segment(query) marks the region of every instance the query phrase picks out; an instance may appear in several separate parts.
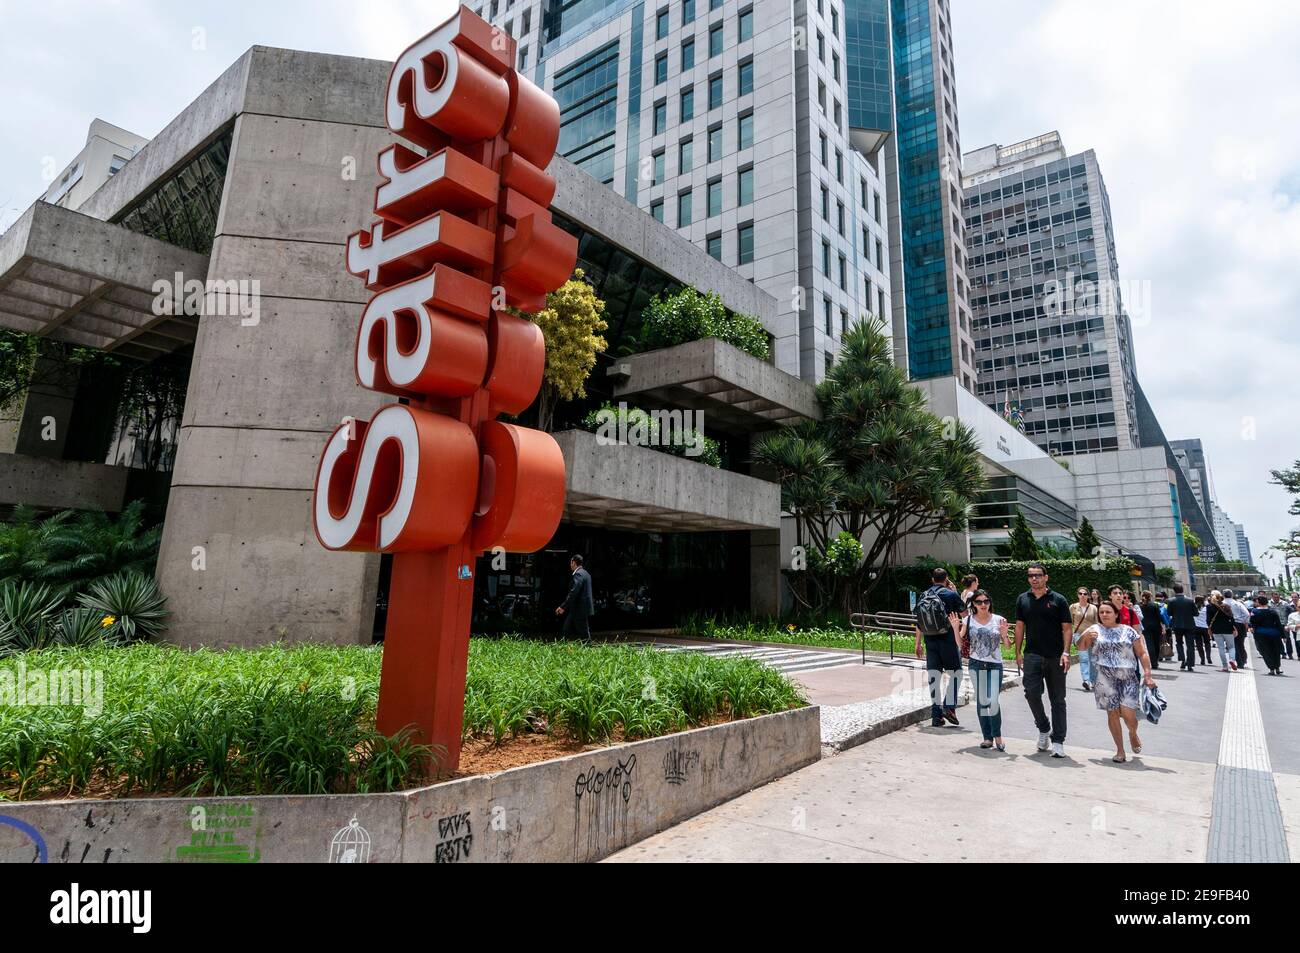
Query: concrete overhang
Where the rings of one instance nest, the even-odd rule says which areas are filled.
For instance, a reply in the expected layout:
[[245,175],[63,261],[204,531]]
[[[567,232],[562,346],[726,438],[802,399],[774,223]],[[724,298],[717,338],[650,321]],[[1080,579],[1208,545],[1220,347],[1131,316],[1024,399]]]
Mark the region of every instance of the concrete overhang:
[[188,279],[207,280],[208,257],[70,210],[38,200],[0,238],[0,326],[115,353],[122,356],[147,361],[195,342],[198,317],[182,314],[156,314],[154,284],[160,278],[173,283],[178,272]]
[[636,397],[638,403],[703,411],[705,427],[740,434],[822,417],[814,385],[790,375],[715,337],[621,358],[607,372],[615,379],[614,396],[618,401]]
[[574,523],[641,532],[681,532],[780,529],[780,489],[777,484],[713,467],[655,449],[623,444],[601,444],[595,434],[571,429],[554,435],[565,457],[567,495],[564,519]]

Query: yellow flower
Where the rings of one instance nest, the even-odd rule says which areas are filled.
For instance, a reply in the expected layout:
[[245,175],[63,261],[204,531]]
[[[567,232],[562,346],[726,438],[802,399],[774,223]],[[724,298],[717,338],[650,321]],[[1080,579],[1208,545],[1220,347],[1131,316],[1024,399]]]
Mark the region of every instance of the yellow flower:
[[101,623],[101,627],[108,627],[112,625],[116,622],[116,618],[111,615],[107,615],[102,618]]
[[787,630],[792,633],[796,630],[794,629],[796,628],[794,624],[788,624],[787,629]]

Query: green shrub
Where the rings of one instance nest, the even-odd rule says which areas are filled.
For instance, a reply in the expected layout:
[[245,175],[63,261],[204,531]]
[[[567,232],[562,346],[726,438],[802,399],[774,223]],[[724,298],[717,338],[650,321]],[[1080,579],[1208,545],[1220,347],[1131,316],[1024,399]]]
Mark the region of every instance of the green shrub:
[[[598,434],[607,428],[614,427],[616,433],[628,434],[628,442],[689,459],[717,468],[723,466],[720,443],[693,428],[682,428],[679,433],[682,439],[666,444],[660,442],[660,418],[655,414],[664,412],[649,412],[637,407],[605,401],[600,407],[592,410],[583,419],[583,428]],[[694,447],[697,451],[693,456],[686,451]]]
[[68,602],[97,583],[123,572],[152,576],[162,530],[160,526],[146,527],[144,501],[137,500],[127,505],[115,520],[102,512],[65,510],[43,518],[31,507],[16,507],[10,522],[0,524],[0,581],[47,583],[61,601]]
[[124,641],[155,638],[164,631],[167,617],[166,601],[159,591],[153,579],[136,573],[126,572],[96,583],[78,598],[84,607],[99,612],[103,619],[108,620],[114,636]]
[[165,627],[165,602],[152,579],[128,572],[96,582],[89,592],[80,595],[81,607],[67,607],[53,588],[45,584],[9,580],[0,587],[0,653],[36,650],[60,645],[85,647],[103,643],[125,642],[157,637]]
[[728,312],[717,293],[702,293],[693,288],[687,287],[668,295],[656,295],[644,311],[641,338],[647,348],[667,347],[712,337],[716,337],[762,360],[767,360],[771,354],[767,331],[755,317]]
[[[1111,557],[1095,569],[1092,559],[1040,559],[1049,576],[1049,587],[1065,596],[1069,602],[1074,602],[1076,590],[1081,586],[1106,592],[1112,584],[1131,587],[1133,562],[1125,558]],[[946,567],[955,583],[966,573],[974,573],[979,579],[981,587],[989,592],[993,603],[993,611],[1013,620],[1017,597],[1028,588],[1026,572],[1028,561],[986,561]],[[921,592],[930,586],[930,565],[920,565],[913,567],[899,567],[889,571],[887,583],[879,593],[875,610],[905,611],[909,608],[907,591]]]

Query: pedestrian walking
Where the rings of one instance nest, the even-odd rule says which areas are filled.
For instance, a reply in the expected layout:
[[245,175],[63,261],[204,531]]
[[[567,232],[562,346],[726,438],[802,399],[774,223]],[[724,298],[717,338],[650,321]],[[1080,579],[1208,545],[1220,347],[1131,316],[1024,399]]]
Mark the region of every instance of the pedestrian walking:
[[585,641],[591,641],[589,620],[594,611],[594,603],[591,576],[583,566],[584,559],[581,554],[573,554],[570,559],[571,585],[564,604],[556,609],[556,615],[563,619],[562,631],[564,636],[570,638],[579,638]]
[[1300,644],[1300,596],[1292,595],[1292,607],[1286,619],[1286,627],[1289,639]]
[[1270,675],[1279,676],[1283,674],[1281,666],[1283,639],[1283,624],[1279,618],[1275,609],[1270,606],[1268,597],[1261,594],[1255,598],[1256,605],[1250,616],[1250,626],[1254,634],[1257,651],[1263,659]]
[[1152,599],[1150,591],[1143,591],[1141,599],[1141,624],[1151,662],[1152,668],[1158,669],[1164,630],[1163,617],[1158,606]]
[[[1161,660],[1169,660],[1176,654],[1181,669],[1184,665],[1184,654],[1182,642],[1173,633],[1168,606],[1168,595],[1166,591],[1162,590],[1157,593],[1156,598],[1163,624],[1163,636],[1161,654]],[[1169,647],[1170,651],[1166,652],[1166,647]]]
[[1131,593],[1121,585],[1115,584],[1108,589],[1108,598],[1117,611],[1119,622],[1139,630],[1142,624],[1141,618],[1131,604]]
[[1208,665],[1212,656],[1212,648],[1206,616],[1207,612],[1205,597],[1197,595],[1195,599],[1196,613],[1194,621],[1197,651],[1201,664]]
[[1223,592],[1224,599],[1223,603],[1231,612],[1234,623],[1234,645],[1236,653],[1236,660],[1238,668],[1248,668],[1248,654],[1246,646],[1250,615],[1246,605],[1236,599],[1233,590],[1228,589]]
[[1140,683],[1154,689],[1155,685],[1151,672],[1152,666],[1146,641],[1133,627],[1120,623],[1114,605],[1107,603],[1100,607],[1098,624],[1086,632],[1082,641],[1093,654],[1093,663],[1096,680],[1094,691],[1097,707],[1107,712],[1108,726],[1116,747],[1113,763],[1123,763],[1127,760],[1122,728],[1127,726],[1130,744],[1135,755],[1141,753],[1142,746],[1137,727]]
[[1005,750],[1001,729],[1000,696],[1003,671],[1002,646],[1010,644],[1008,620],[992,612],[991,596],[982,588],[972,594],[971,604],[972,612],[962,620],[962,634],[968,638],[970,647],[969,670],[975,692],[976,712],[982,736],[981,749],[995,748],[999,751]]
[[1231,611],[1225,604],[1224,596],[1219,590],[1212,590],[1207,606],[1207,624],[1209,633],[1217,646],[1222,672],[1236,671],[1235,625]]
[[1283,625],[1283,649],[1286,659],[1294,658],[1295,647],[1292,635],[1286,628],[1286,623],[1292,608],[1292,599],[1284,598],[1282,593],[1278,592],[1274,594],[1268,606],[1275,611]]
[[[967,616],[973,612],[972,602],[974,595],[979,589],[978,577],[973,574],[965,574],[961,580],[962,589],[959,593],[964,609],[963,617]],[[970,657],[969,638],[963,634],[960,639],[960,647],[961,657],[965,659]]]
[[1102,601],[1100,591],[1094,587],[1090,592],[1091,601],[1094,606],[1099,606]]
[[1080,587],[1076,593],[1078,601],[1070,606],[1072,622],[1072,641],[1079,651],[1077,656],[1080,669],[1083,691],[1091,692],[1093,679],[1090,653],[1079,646],[1082,633],[1098,621],[1097,607],[1092,600],[1092,593],[1085,587]]
[[[1068,648],[1072,637],[1069,604],[1063,596],[1048,587],[1048,575],[1042,564],[1033,561],[1026,569],[1030,589],[1019,596],[1016,609],[1015,650],[1017,664],[1022,668],[1025,694],[1039,733],[1037,751],[1047,751],[1050,742],[1052,757],[1065,758],[1063,745],[1066,735],[1066,677],[1070,663]],[[1042,697],[1046,688],[1052,711],[1050,721],[1044,709]]]
[[[957,693],[962,675],[961,655],[959,646],[961,621],[964,609],[961,599],[952,587],[947,571],[936,567],[932,572],[932,586],[923,593],[916,606],[915,649],[916,657],[925,659],[931,701],[931,726],[959,725],[955,710]],[[947,690],[943,691],[943,673],[949,674]]]
[[1197,606],[1195,602],[1184,594],[1184,587],[1180,584],[1175,584],[1173,598],[1166,603],[1169,626],[1178,649],[1181,663],[1180,668],[1194,672],[1197,644],[1197,632],[1196,628]]

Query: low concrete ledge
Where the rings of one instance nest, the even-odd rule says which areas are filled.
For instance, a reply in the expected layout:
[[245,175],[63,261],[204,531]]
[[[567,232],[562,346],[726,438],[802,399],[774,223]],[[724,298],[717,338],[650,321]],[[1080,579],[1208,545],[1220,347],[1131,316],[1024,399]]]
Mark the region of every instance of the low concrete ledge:
[[14,453],[2,453],[0,457],[0,505],[28,505],[43,509],[90,509],[116,513],[122,509],[130,473],[127,467],[39,457]]
[[[823,745],[833,754],[855,747],[891,733],[925,721],[930,717],[931,698],[928,688],[923,687],[876,699],[839,706],[822,706],[820,719]],[[967,672],[958,690],[957,704],[961,708],[971,703],[974,697],[973,686]],[[1001,688],[1003,692],[1022,684],[1022,676],[1004,674]]]
[[554,434],[566,460],[566,520],[634,531],[684,532],[688,531],[780,529],[780,485],[742,474],[724,470],[655,449],[625,444],[601,443],[593,432],[573,430]]
[[668,406],[704,411],[709,427],[741,433],[821,417],[815,387],[715,337],[630,356],[616,361],[609,373],[619,379],[613,391],[617,400],[635,396]]
[[819,760],[821,753],[819,709],[814,706],[698,729],[408,791],[386,794],[0,803],[0,862],[579,862],[598,860],[676,823]]

